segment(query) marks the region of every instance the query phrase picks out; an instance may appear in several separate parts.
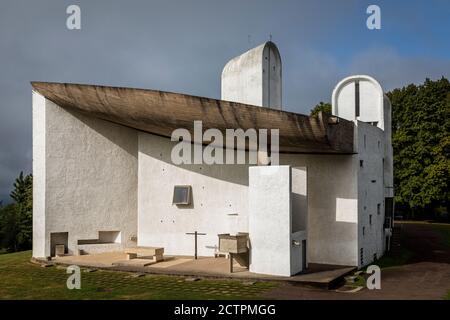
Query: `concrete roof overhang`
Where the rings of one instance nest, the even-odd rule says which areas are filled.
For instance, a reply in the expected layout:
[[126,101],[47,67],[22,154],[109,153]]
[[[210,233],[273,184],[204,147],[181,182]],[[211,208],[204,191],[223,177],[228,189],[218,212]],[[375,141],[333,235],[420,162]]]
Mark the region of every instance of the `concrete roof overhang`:
[[354,122],[321,113],[316,118],[300,114],[244,104],[189,95],[151,90],[129,88],[74,84],[39,82],[31,82],[34,90],[61,107],[146,132],[170,138],[173,131],[179,128],[185,128],[194,134],[194,120],[202,120],[203,130],[214,128],[218,129],[225,135],[226,129],[279,129],[279,136],[280,152],[289,153],[354,154]]

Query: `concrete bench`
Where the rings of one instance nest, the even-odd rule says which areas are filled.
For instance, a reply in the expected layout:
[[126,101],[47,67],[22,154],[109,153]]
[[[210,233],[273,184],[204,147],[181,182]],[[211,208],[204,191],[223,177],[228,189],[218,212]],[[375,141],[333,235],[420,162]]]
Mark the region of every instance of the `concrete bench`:
[[145,258],[150,257],[156,262],[162,261],[163,260],[164,248],[160,247],[138,247],[134,248],[129,248],[124,251],[127,255],[127,260],[129,260],[139,258]]

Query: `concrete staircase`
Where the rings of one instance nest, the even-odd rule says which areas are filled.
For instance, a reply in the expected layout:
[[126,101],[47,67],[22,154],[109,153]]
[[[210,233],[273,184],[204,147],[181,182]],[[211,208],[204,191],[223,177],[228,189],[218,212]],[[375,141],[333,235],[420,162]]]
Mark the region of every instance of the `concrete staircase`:
[[391,243],[389,255],[395,256],[400,255],[401,251],[401,225],[394,225],[393,229],[392,230]]

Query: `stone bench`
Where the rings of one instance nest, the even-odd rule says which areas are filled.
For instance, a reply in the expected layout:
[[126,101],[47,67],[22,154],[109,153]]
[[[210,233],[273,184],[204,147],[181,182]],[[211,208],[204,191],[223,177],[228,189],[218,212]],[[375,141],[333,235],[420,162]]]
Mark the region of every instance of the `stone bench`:
[[138,247],[134,248],[129,248],[124,251],[127,255],[127,260],[129,260],[139,258],[146,258],[150,257],[156,262],[162,261],[163,260],[164,248],[160,247]]

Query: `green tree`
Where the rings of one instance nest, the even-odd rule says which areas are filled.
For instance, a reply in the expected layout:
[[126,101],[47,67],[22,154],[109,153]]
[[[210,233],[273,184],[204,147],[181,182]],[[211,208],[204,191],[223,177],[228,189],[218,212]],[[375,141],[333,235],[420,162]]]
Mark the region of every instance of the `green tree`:
[[332,110],[332,107],[330,103],[327,103],[321,102],[313,108],[310,113],[311,116],[315,116],[319,114],[320,111],[325,112],[323,113],[331,114]]
[[22,171],[14,184],[14,188],[10,195],[15,202],[0,209],[0,243],[3,248],[6,248],[10,251],[16,251],[30,249],[32,241],[32,175],[24,176]]
[[392,118],[394,161],[394,183],[396,195],[395,199],[397,204],[411,212],[415,218],[433,216],[439,208],[444,208],[447,213],[449,208],[449,180],[450,162],[449,158],[450,146],[450,84],[447,79],[443,78],[434,82],[427,78],[423,85],[417,86],[413,84],[403,88],[394,90],[388,93],[392,106]]

